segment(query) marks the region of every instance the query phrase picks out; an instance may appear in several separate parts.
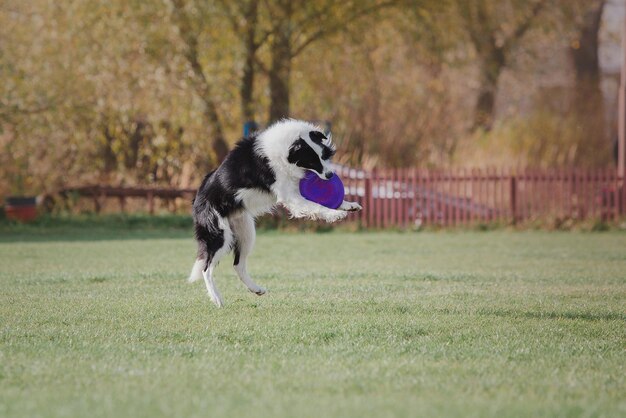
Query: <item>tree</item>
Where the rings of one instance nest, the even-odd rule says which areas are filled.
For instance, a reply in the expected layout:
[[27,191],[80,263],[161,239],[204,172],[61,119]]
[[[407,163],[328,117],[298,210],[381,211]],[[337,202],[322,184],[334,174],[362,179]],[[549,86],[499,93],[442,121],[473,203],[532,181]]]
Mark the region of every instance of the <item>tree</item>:
[[241,114],[244,122],[255,120],[254,92],[256,69],[257,53],[259,49],[265,42],[269,34],[259,34],[259,0],[240,0],[234,1],[220,0],[220,5],[224,10],[234,32],[243,46],[243,67],[240,79],[239,91]]
[[195,30],[189,17],[187,9],[188,6],[186,0],[172,0],[173,10],[173,20],[179,31],[181,39],[185,46],[185,50],[184,55],[191,69],[192,73],[191,79],[196,92],[204,104],[204,115],[208,124],[213,150],[219,163],[223,160],[228,152],[229,148],[225,139],[223,126],[219,116],[216,103],[214,102],[211,83],[205,74],[199,59],[198,44],[199,46],[198,34]]
[[599,34],[602,16],[606,0],[593,0],[586,2],[585,8],[581,11],[576,23],[576,38],[570,44],[571,48],[570,51],[572,56],[576,77],[580,81],[591,81],[595,83],[599,82],[600,76],[599,53]]
[[574,69],[575,79],[573,99],[573,109],[578,119],[585,122],[580,125],[581,134],[589,141],[593,142],[596,149],[610,149],[611,142],[606,139],[608,130],[606,125],[604,96],[601,87],[601,75],[599,57],[599,34],[601,25],[602,15],[606,0],[591,0],[580,4],[574,16],[573,35],[569,50]]
[[513,52],[518,48],[524,36],[536,23],[540,14],[547,6],[549,0],[476,0],[472,1],[460,0],[454,0],[462,25],[475,51],[479,72],[479,89],[475,109],[473,128],[481,128],[489,130],[493,124],[495,113],[495,102],[500,76],[505,68],[510,65]]
[[373,0],[347,1],[335,0],[312,1],[269,0],[264,2],[266,29],[270,52],[269,65],[260,60],[256,62],[269,79],[270,103],[268,117],[269,123],[290,115],[290,82],[292,66],[292,61],[306,50],[313,43],[346,30],[348,26],[356,20],[373,14],[398,3],[393,0]]
[[599,37],[602,15],[606,0],[593,0],[586,3],[578,13],[574,25],[574,38],[570,43],[570,51],[576,79],[576,101],[580,103],[592,103],[593,108],[599,113],[598,119],[603,120],[603,99],[600,84],[601,78],[599,56]]

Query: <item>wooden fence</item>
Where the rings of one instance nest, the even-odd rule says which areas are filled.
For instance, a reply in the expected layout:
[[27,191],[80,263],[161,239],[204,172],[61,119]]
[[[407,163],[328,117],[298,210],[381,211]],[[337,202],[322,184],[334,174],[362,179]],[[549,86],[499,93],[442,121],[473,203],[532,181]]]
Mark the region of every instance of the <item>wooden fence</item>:
[[538,220],[617,220],[626,213],[626,184],[618,178],[614,169],[598,170],[565,169],[559,170],[539,170],[463,169],[443,171],[434,171],[415,169],[380,169],[369,172],[341,167],[338,172],[345,184],[347,199],[359,202],[365,208],[362,212],[350,215],[349,220],[358,220],[366,228],[409,228],[425,225],[456,226],[486,223],[497,223],[513,224]]
[[[349,215],[346,221],[355,221],[367,228],[412,228],[424,225],[451,226],[494,223],[513,224],[539,220],[591,220],[614,221],[626,214],[626,186],[613,169],[595,170],[568,169],[556,170],[511,170],[485,169],[434,171],[418,169],[380,169],[369,171],[344,167],[339,167],[337,171],[344,183],[346,190],[346,199],[359,202],[363,207],[363,211]],[[154,212],[156,197],[163,201],[173,201],[182,197],[183,207],[188,207],[194,194],[195,189],[188,189],[92,186],[62,190],[65,195],[72,194],[93,199],[95,210],[99,211],[108,197],[118,199],[120,209],[124,212],[126,199],[131,197],[145,199],[149,213]]]
[[[73,196],[91,199],[93,202],[93,208],[99,214],[109,199],[116,199],[119,203],[119,208],[122,212],[126,211],[128,198],[137,198],[146,201],[148,213],[153,214],[155,210],[155,200],[158,199],[164,202],[172,202],[180,198],[186,199],[190,204],[197,190],[192,188],[187,189],[154,187],[130,187],[98,185],[86,185],[88,186],[72,187],[65,188],[53,194],[59,196],[62,200],[66,200]],[[53,205],[54,199],[53,195],[49,195],[44,197],[44,206]]]

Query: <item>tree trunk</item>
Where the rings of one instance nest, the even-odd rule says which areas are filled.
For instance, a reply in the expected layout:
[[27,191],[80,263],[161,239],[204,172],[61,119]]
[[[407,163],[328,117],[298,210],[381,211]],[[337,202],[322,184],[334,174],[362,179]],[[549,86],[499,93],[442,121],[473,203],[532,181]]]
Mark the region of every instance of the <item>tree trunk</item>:
[[[466,22],[470,38],[478,55],[480,66],[480,89],[475,108],[473,130],[479,129],[490,130],[495,120],[496,102],[498,82],[503,69],[507,66],[508,57],[531,27],[549,0],[539,0],[534,3],[527,14],[516,26],[511,28],[509,34],[502,37],[500,31],[505,26],[502,21],[502,17],[498,16],[497,9],[492,5],[498,2],[477,1],[459,1],[458,5]],[[529,2],[521,2],[520,6],[527,8]]]
[[254,81],[254,55],[251,55],[247,49],[245,58],[240,90],[241,109],[243,122],[254,121],[254,108],[253,103]]
[[255,39],[256,35],[256,29],[258,18],[258,0],[251,0],[244,12],[244,17],[246,22],[244,40],[245,52],[244,65],[240,89],[241,110],[242,114],[243,122],[254,121],[255,116],[254,111],[254,104],[253,99],[255,75],[255,58],[258,47]]
[[481,128],[488,131],[493,126],[495,109],[495,101],[497,88],[496,84],[489,80],[484,80],[481,84],[478,97],[476,104],[473,127],[474,130]]
[[272,123],[282,118],[289,117],[290,109],[290,99],[289,95],[290,89],[290,80],[291,62],[292,56],[289,35],[281,32],[276,34],[275,38],[271,45],[271,66],[269,73],[270,98],[271,100],[269,112],[269,123]]
[[607,138],[608,127],[606,125],[603,93],[601,89],[601,74],[599,60],[599,33],[605,0],[597,0],[592,4],[584,17],[582,26],[580,26],[576,45],[570,48],[570,52],[575,71],[576,79],[575,89],[573,97],[574,103],[574,109],[583,123],[581,127],[584,131],[584,135],[590,138],[595,138],[599,150],[608,143]]
[[225,138],[221,121],[218,114],[217,107],[214,101],[209,84],[195,55],[188,59],[194,72],[196,90],[204,104],[203,114],[207,122],[209,132],[208,132],[211,142],[213,152],[214,152],[217,164],[221,163],[227,155],[229,148]]
[[109,124],[110,122],[107,118],[103,124],[102,131],[105,140],[103,146],[101,153],[104,161],[104,172],[108,174],[108,173],[112,172],[117,169],[117,157],[113,149],[113,143],[115,139],[114,135],[111,131]]
[[152,128],[148,122],[141,117],[135,117],[129,128],[122,128],[127,137],[126,140],[128,141],[124,151],[124,164],[127,169],[136,169],[141,149],[150,135]]
[[224,136],[223,129],[218,113],[217,107],[213,100],[213,96],[209,82],[204,74],[198,55],[198,41],[197,34],[193,31],[193,27],[185,10],[186,4],[184,0],[173,0],[174,12],[174,19],[179,30],[180,36],[186,47],[184,55],[192,70],[193,74],[192,80],[198,95],[204,103],[203,113],[208,125],[211,144],[218,164],[224,159],[228,152],[229,148]]
[[500,49],[495,49],[490,53],[482,57],[480,68],[480,84],[477,102],[475,108],[473,130],[482,129],[489,131],[492,127],[495,119],[495,105],[497,93],[498,82],[502,71],[506,64],[504,52]]
[[205,108],[203,113],[209,124],[209,135],[211,139],[212,148],[215,154],[217,164],[221,163],[229,152],[229,148],[225,139],[221,122],[218,115],[217,110],[213,102],[205,100]]
[[602,15],[605,3],[605,0],[598,0],[588,11],[584,17],[583,25],[581,25],[576,46],[570,49],[576,73],[576,77],[578,81],[591,81],[599,85],[600,78],[599,51],[599,33]]

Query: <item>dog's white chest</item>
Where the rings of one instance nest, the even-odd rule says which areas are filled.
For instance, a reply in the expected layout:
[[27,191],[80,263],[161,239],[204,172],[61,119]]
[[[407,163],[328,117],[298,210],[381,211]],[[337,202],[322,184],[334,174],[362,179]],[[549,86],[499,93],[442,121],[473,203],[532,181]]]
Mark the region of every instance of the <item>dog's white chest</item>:
[[273,208],[276,203],[276,197],[271,193],[264,192],[257,189],[240,189],[236,194],[236,198],[241,201],[245,209],[253,216],[258,216],[268,212]]

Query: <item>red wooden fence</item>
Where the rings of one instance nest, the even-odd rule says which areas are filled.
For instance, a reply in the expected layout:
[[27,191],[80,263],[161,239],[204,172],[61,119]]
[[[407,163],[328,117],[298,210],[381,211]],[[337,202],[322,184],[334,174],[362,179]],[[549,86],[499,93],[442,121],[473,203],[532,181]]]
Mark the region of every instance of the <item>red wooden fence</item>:
[[[155,210],[155,198],[169,203],[179,198],[185,198],[190,204],[197,190],[190,188],[189,189],[154,187],[130,187],[98,185],[86,185],[88,186],[70,187],[60,190],[55,194],[63,199],[67,199],[72,195],[90,198],[93,200],[93,208],[98,214],[105,204],[107,199],[112,198],[118,199],[120,211],[125,212],[128,198],[137,198],[146,200],[149,213],[153,214]],[[54,199],[54,195],[47,195],[43,197],[44,206],[53,205]]]
[[369,172],[347,168],[341,168],[337,171],[345,183],[347,199],[359,202],[365,208],[362,212],[349,215],[349,220],[358,221],[366,228],[386,228],[390,227],[409,228],[424,225],[455,226],[495,222],[511,224],[544,219],[577,220],[595,219],[606,221],[616,220],[626,214],[626,186],[613,169],[594,170],[568,169],[549,170],[457,169],[447,171],[414,169],[379,169]]
[[[348,215],[347,221],[355,221],[367,228],[411,228],[424,225],[456,226],[486,223],[499,223],[512,224],[538,220],[595,220],[612,221],[626,215],[626,186],[613,169],[590,170],[574,169],[542,170],[464,169],[447,170],[401,169],[378,169],[370,171],[339,166],[337,170],[345,185],[347,200],[356,201],[363,206],[363,211]],[[122,212],[125,208],[126,198],[134,197],[147,200],[149,212],[153,213],[155,198],[168,202],[182,197],[185,204],[189,205],[196,190],[187,189],[92,186],[64,189],[62,193],[73,193],[93,199],[96,211],[100,210],[106,198],[117,198]]]

